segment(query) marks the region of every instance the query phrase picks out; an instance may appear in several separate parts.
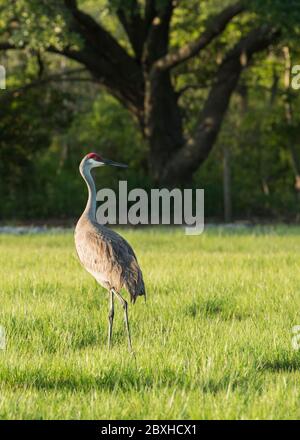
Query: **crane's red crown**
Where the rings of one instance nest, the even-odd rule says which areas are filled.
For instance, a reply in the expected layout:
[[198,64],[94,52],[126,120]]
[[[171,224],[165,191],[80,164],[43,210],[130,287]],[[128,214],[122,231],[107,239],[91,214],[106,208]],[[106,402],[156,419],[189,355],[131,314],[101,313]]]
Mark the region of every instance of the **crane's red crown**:
[[92,152],[92,153],[87,154],[86,158],[91,159],[93,159],[97,161],[102,161],[102,157],[99,154],[95,153]]

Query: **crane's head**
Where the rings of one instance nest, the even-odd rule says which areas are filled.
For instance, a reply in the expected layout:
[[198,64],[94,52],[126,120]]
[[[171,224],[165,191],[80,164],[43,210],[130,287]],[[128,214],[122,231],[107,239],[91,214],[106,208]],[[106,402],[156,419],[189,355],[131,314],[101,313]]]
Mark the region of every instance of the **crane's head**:
[[120,163],[112,161],[113,160],[103,158],[103,157],[96,153],[90,153],[85,156],[81,162],[80,166],[80,170],[81,169],[91,170],[93,168],[108,165],[125,168],[128,166],[125,164]]

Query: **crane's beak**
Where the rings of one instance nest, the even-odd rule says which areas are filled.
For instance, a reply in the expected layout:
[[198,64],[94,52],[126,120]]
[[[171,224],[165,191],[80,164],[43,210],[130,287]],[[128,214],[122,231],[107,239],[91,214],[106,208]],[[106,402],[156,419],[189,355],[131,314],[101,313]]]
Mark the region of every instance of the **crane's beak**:
[[102,162],[106,165],[108,165],[118,167],[127,168],[128,166],[128,165],[112,161],[113,160],[107,159],[102,159]]

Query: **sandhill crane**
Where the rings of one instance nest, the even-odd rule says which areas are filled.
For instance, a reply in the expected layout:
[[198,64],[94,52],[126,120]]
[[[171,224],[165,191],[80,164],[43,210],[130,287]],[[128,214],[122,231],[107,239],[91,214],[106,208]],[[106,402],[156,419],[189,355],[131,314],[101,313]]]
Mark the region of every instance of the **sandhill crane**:
[[112,230],[96,222],[96,190],[94,181],[91,173],[91,169],[107,165],[119,167],[127,167],[127,165],[117,163],[107,159],[102,158],[99,154],[93,153],[89,153],[82,160],[79,167],[80,172],[88,187],[88,199],[86,207],[76,226],[75,233],[75,244],[78,256],[81,263],[84,267],[96,280],[101,285],[109,291],[109,315],[108,346],[110,349],[111,344],[114,313],[114,297],[117,297],[124,309],[124,317],[128,340],[129,349],[132,353],[132,348],[128,316],[127,301],[121,296],[120,292],[123,286],[129,292],[132,304],[134,303],[139,295],[146,295],[142,272],[138,264],[137,259],[133,250],[126,240]]

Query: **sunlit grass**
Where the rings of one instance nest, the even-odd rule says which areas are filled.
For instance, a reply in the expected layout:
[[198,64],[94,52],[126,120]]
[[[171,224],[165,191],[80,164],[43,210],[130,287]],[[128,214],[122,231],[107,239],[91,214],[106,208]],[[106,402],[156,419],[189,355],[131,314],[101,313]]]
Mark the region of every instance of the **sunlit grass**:
[[222,229],[212,229],[199,236],[185,236],[181,230],[149,230],[121,231],[136,251],[143,270],[148,294],[147,304],[141,298],[129,310],[136,361],[128,354],[121,307],[116,302],[116,309],[112,351],[107,352],[107,294],[81,267],[75,254],[72,235],[0,236],[0,323],[7,331],[7,348],[0,351],[0,418],[7,418],[203,418],[300,418],[300,352],[293,350],[291,328],[300,323],[300,229],[279,227],[274,229],[242,230],[238,232]]

